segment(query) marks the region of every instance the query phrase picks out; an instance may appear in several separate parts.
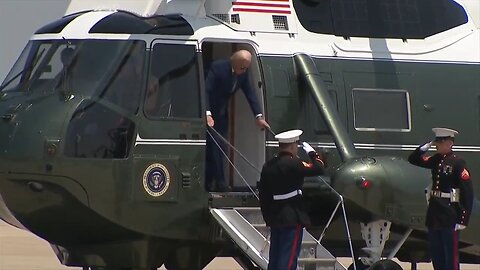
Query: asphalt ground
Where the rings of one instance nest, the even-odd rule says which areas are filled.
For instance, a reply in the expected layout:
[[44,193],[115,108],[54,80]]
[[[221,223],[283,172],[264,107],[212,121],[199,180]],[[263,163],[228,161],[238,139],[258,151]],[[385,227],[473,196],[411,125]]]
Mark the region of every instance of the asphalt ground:
[[[81,268],[75,267],[68,267],[61,265],[47,242],[29,232],[18,229],[0,221],[0,270],[82,270]],[[205,269],[210,270],[238,270],[242,269],[232,258],[217,258],[208,265]],[[462,270],[480,270],[480,265],[473,265],[463,264],[461,267]],[[422,270],[431,270],[433,269],[430,263],[419,263],[417,269]],[[352,259],[346,258],[341,258],[340,262],[346,266],[350,265]],[[411,269],[409,263],[400,263],[403,269]]]

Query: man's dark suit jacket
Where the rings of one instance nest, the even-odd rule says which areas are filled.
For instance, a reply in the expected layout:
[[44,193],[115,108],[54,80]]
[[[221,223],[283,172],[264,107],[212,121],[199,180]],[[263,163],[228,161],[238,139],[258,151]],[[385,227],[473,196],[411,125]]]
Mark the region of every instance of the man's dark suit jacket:
[[257,98],[256,94],[249,81],[248,71],[238,76],[237,77],[237,81],[235,89],[233,89],[234,83],[234,75],[232,71],[232,67],[230,61],[225,59],[217,60],[212,63],[207,76],[206,83],[207,105],[207,110],[211,111],[214,118],[227,116],[228,102],[231,95],[240,87],[244,93],[244,94],[247,99],[253,113],[257,115],[262,113],[261,107]]

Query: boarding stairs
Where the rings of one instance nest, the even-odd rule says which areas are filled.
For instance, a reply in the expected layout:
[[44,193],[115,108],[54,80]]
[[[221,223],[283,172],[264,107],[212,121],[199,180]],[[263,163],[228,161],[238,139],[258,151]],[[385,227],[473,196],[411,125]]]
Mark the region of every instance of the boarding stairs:
[[[235,207],[233,208],[210,208],[211,213],[223,229],[232,239],[239,248],[261,269],[267,269],[269,254],[269,239],[270,231],[263,218],[259,207]],[[298,260],[298,270],[345,270],[346,268],[311,235],[308,231],[304,229],[301,251]]]

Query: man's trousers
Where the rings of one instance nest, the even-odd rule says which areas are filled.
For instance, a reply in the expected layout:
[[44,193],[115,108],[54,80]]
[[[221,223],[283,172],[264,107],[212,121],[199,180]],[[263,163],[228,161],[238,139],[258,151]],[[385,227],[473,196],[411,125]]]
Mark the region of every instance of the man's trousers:
[[454,227],[450,228],[446,228],[438,229],[429,228],[428,231],[432,261],[433,266],[435,270],[459,270],[458,249],[458,231],[455,231]]
[[303,226],[297,225],[298,226],[278,227],[271,227],[269,258],[268,270],[296,270],[298,257],[301,249],[301,244],[303,236]]

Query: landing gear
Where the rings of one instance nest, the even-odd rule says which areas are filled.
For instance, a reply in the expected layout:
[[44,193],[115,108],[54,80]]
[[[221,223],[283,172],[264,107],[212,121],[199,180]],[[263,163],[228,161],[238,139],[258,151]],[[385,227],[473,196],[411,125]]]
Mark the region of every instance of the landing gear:
[[[366,243],[366,247],[362,249],[368,254],[368,256],[359,258],[356,262],[357,264],[357,270],[362,270],[366,269],[373,270],[402,270],[399,264],[391,260],[395,257],[398,251],[405,242],[413,230],[409,229],[405,232],[403,236],[396,244],[388,256],[383,260],[381,260],[386,241],[389,239],[391,222],[384,220],[379,220],[365,224],[361,222],[361,231],[362,237]],[[352,264],[348,269],[354,269]]]
[[[355,261],[357,270],[402,270],[401,266],[394,261],[388,259],[380,260],[376,262],[371,266],[364,264],[360,258]],[[354,270],[353,262],[348,268],[348,270]]]
[[360,223],[361,227],[361,231],[362,237],[365,241],[367,246],[363,249],[368,255],[368,257],[361,258],[369,265],[372,265],[376,262],[380,260],[382,255],[385,244],[388,239],[390,234],[390,230],[391,222],[384,220],[380,220],[372,222],[366,224],[364,223]]

